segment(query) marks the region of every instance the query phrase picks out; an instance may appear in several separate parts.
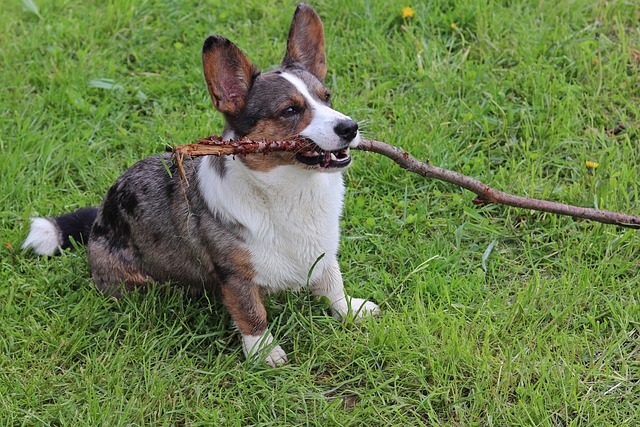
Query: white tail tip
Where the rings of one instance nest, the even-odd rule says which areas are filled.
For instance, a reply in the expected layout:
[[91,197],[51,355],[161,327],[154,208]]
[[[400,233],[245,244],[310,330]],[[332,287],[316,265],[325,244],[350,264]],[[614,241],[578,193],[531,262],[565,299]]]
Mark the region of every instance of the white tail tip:
[[26,249],[31,248],[37,255],[54,255],[59,249],[60,244],[61,244],[57,227],[53,221],[45,218],[32,218],[32,221],[29,233],[21,248]]

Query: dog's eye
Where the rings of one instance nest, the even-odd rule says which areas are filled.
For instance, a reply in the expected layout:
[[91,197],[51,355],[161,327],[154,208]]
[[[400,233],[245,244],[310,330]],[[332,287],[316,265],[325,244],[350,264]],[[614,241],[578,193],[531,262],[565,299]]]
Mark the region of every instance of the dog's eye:
[[300,107],[292,105],[287,107],[281,111],[280,115],[284,118],[289,118],[296,115],[300,113],[301,110]]
[[325,97],[325,102],[328,104],[332,103],[331,102],[331,93],[327,91],[325,94],[324,99]]

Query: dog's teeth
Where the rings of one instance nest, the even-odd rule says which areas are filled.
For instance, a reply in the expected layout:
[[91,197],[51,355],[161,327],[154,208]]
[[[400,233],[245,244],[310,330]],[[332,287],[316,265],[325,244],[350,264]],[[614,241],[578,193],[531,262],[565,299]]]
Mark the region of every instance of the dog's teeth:
[[330,158],[331,156],[331,160],[336,161],[337,159],[336,155],[333,153],[331,153]]

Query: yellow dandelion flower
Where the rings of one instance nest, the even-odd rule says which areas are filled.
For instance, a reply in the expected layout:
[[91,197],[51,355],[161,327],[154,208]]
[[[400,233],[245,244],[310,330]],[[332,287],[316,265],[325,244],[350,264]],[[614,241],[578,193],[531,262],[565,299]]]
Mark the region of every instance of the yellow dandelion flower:
[[588,159],[585,163],[585,166],[589,169],[594,169],[598,167],[599,165],[599,163],[594,161],[589,161]]
[[453,31],[454,30],[458,27],[457,26],[456,24],[452,22],[450,25],[450,27]]
[[406,6],[408,7],[405,7],[401,10],[402,18],[406,19],[407,18],[413,17],[415,14],[415,10],[410,7]]

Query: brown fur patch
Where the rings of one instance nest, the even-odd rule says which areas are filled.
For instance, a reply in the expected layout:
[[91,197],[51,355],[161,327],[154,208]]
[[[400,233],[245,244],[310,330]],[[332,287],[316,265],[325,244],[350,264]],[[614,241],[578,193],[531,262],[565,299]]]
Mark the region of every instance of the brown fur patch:
[[[305,106],[303,112],[299,118],[293,119],[289,119],[281,117],[263,119],[258,121],[251,133],[246,136],[250,139],[258,141],[263,140],[284,140],[300,133],[311,123],[312,117],[312,112]],[[299,164],[295,159],[295,154],[290,152],[276,152],[267,154],[256,154],[245,156],[240,158],[249,168],[255,171],[267,172],[278,166]],[[298,105],[304,105],[304,99],[301,94],[296,94],[292,103]],[[301,97],[301,101],[297,99]]]
[[236,268],[236,273],[244,280],[248,282],[252,281],[256,274],[255,269],[254,271],[250,252],[244,249],[237,249],[229,252],[229,258],[230,260]]
[[292,154],[278,153],[272,153],[266,155],[256,154],[243,157],[240,159],[247,167],[254,171],[263,172],[268,172],[278,166],[291,165],[298,163]]
[[262,294],[261,290],[258,286],[241,284],[227,284],[221,287],[221,293],[224,304],[231,316],[240,332],[245,335],[262,335],[267,328],[267,315],[262,300]]

